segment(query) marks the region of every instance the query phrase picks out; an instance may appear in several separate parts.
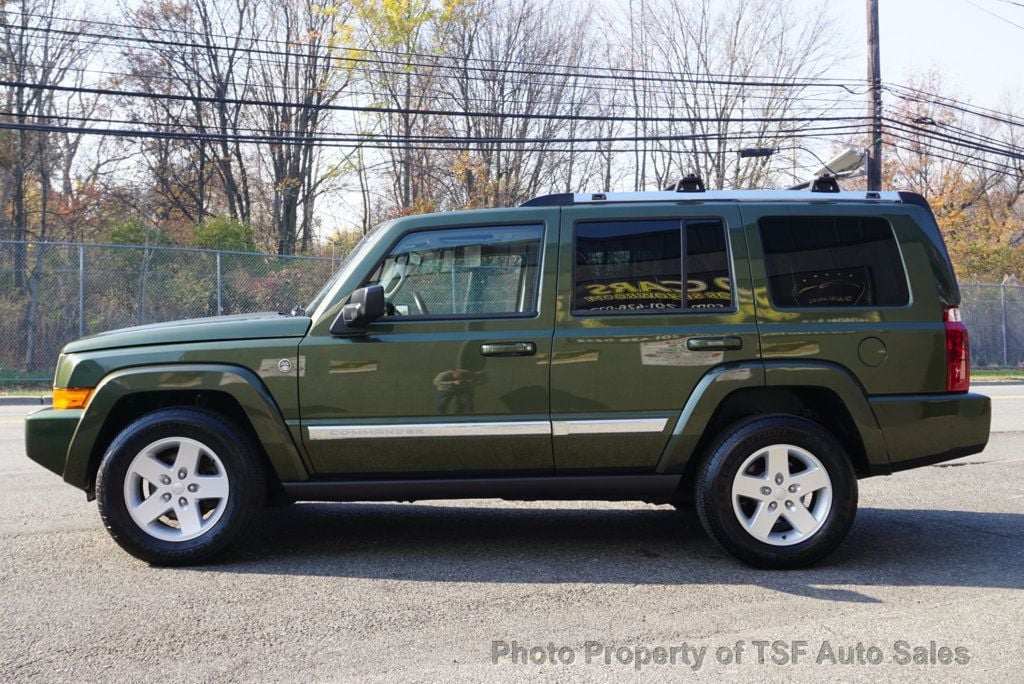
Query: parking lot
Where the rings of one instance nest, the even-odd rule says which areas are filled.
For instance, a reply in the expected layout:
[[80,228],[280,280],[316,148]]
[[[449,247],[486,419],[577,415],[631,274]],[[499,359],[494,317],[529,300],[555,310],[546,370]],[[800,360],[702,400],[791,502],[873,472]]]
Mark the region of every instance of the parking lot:
[[[903,675],[936,682],[954,678],[1005,682],[1018,679],[1024,638],[1024,386],[978,387],[993,397],[993,434],[988,449],[978,456],[861,483],[861,508],[852,533],[838,552],[813,570],[768,573],[743,567],[707,540],[695,515],[643,504],[591,503],[436,502],[419,504],[302,504],[266,510],[251,541],[219,565],[187,569],[153,569],[122,552],[104,532],[93,503],[23,456],[22,428],[29,407],[0,407],[0,625],[0,680],[84,681],[499,680],[527,677],[602,680],[684,678],[697,672],[741,680],[763,678],[877,681]],[[534,648],[532,663],[516,649]]]

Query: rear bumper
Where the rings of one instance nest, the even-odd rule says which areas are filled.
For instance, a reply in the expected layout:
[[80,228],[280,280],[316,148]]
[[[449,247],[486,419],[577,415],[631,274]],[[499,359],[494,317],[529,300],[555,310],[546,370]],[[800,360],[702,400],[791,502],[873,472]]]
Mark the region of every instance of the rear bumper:
[[63,475],[69,448],[83,412],[79,409],[56,410],[52,409],[43,409],[28,416],[25,423],[25,446],[28,457],[58,475]]
[[937,395],[908,395],[873,397],[870,402],[885,439],[892,472],[924,466],[981,452],[988,442],[991,418],[990,398],[983,395],[969,393]]

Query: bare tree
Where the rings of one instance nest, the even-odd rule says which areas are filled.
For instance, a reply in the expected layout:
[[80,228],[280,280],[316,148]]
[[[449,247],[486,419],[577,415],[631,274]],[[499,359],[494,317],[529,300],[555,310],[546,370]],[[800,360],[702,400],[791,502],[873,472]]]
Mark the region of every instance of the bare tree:
[[[130,44],[123,51],[131,85],[158,97],[142,101],[133,98],[131,105],[140,121],[196,136],[191,139],[152,145],[149,150],[157,155],[156,172],[165,174],[171,166],[167,160],[177,158],[191,169],[188,176],[168,191],[168,198],[177,198],[180,191],[191,198],[192,210],[177,199],[179,206],[191,220],[200,220],[211,211],[208,207],[207,167],[214,169],[219,183],[220,197],[229,216],[243,222],[251,221],[252,201],[249,184],[249,165],[244,155],[242,142],[245,99],[250,96],[251,61],[249,52],[257,41],[251,30],[255,10],[253,0],[166,2],[147,0],[137,8],[126,11],[126,17],[138,33],[149,40],[142,47]],[[184,99],[160,99],[169,95]]]
[[284,50],[272,60],[261,60],[254,69],[260,81],[252,87],[260,104],[255,108],[254,119],[261,127],[279,139],[265,146],[265,155],[273,191],[272,212],[278,254],[293,254],[297,248],[306,253],[311,239],[316,198],[320,195],[328,178],[322,171],[318,138],[324,133],[331,118],[330,106],[342,95],[350,82],[350,73],[342,64],[344,49],[339,33],[349,18],[350,11],[326,10],[310,0],[284,0],[268,4],[253,20],[252,32],[275,41]]
[[366,118],[366,131],[371,137],[379,135],[389,142],[385,154],[390,164],[388,176],[393,186],[396,206],[403,212],[434,207],[435,194],[431,187],[431,168],[435,161],[434,150],[418,141],[418,136],[436,133],[436,118],[421,112],[432,107],[444,70],[439,64],[449,37],[459,24],[475,12],[473,0],[452,0],[442,3],[426,1],[394,3],[383,0],[351,0],[356,9],[357,31],[353,40],[359,52],[353,64],[373,93],[370,102],[390,111]]
[[[639,136],[669,138],[638,149],[638,187],[654,183],[659,186],[688,172],[697,172],[713,187],[763,186],[770,179],[770,161],[763,158],[740,159],[735,153],[737,147],[783,147],[802,125],[781,126],[778,121],[749,122],[753,119],[787,119],[812,109],[802,102],[814,88],[806,83],[827,73],[842,57],[833,47],[839,43],[829,11],[801,12],[793,0],[642,0],[630,6],[628,40],[622,44],[623,62],[635,71],[631,86],[638,116],[678,117],[686,121],[658,123],[658,136],[651,136],[647,122],[640,124]],[[643,74],[664,77],[640,81],[634,78],[642,70]],[[816,108],[818,115],[827,114],[828,109]]]
[[65,127],[69,121],[60,117],[63,105],[55,87],[64,84],[75,66],[85,61],[92,45],[62,24],[62,31],[54,31],[59,16],[70,10],[59,0],[29,0],[18,3],[0,4],[0,49],[9,85],[4,86],[2,96],[15,127],[10,173],[3,178],[4,194],[11,196],[10,235],[15,241],[14,285],[17,289],[26,291],[24,368],[31,368],[35,365],[37,319],[43,260],[43,254],[35,254],[35,263],[31,265],[25,240],[32,238],[43,242],[49,238],[53,193],[52,174],[60,154],[53,149],[61,141],[50,132],[51,127]]
[[574,176],[587,175],[577,169],[580,157],[574,151],[574,138],[587,136],[588,123],[574,118],[587,113],[596,98],[576,66],[589,62],[588,12],[575,3],[528,0],[484,0],[476,5],[476,11],[453,31],[448,50],[459,69],[447,71],[442,82],[450,104],[468,115],[447,117],[439,123],[445,135],[466,139],[466,151],[448,163],[458,184],[450,201],[457,206],[490,206],[516,204],[540,193],[560,177],[567,187],[573,184]]

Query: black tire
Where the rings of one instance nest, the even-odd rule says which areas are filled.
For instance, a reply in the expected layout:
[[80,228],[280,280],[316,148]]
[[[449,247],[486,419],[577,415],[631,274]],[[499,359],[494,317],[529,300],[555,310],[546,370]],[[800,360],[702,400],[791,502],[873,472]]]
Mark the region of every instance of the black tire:
[[[159,410],[140,417],[120,432],[107,449],[97,472],[96,495],[100,515],[110,535],[128,553],[151,564],[166,566],[200,564],[223,552],[242,535],[253,516],[263,506],[266,490],[264,469],[255,444],[247,433],[218,415],[197,409],[173,408]],[[171,541],[160,539],[144,531],[131,517],[125,497],[125,482],[132,461],[144,449],[158,440],[175,437],[197,440],[217,454],[227,477],[229,492],[219,519],[199,537],[183,541]]]
[[[695,485],[696,507],[703,526],[711,538],[741,561],[756,567],[772,569],[788,569],[810,566],[830,554],[845,538],[855,519],[858,495],[857,480],[847,453],[833,435],[814,422],[789,415],[777,414],[757,417],[740,422],[725,430],[712,445],[699,469]],[[818,529],[805,540],[786,546],[778,546],[758,539],[744,527],[733,507],[732,491],[734,478],[745,461],[759,450],[774,444],[789,444],[805,450],[817,458],[829,476],[832,489],[831,506]],[[785,519],[782,529],[790,524]]]

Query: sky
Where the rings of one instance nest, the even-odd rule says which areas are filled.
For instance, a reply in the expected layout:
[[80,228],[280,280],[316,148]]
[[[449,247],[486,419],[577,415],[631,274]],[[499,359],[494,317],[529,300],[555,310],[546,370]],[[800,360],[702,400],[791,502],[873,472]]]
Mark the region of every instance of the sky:
[[[1024,102],[1024,71],[1020,68],[1024,60],[1024,0],[879,0],[882,80],[903,84],[913,75],[935,68],[943,74],[943,82],[960,93],[957,99],[970,99],[978,105],[997,108],[1008,96],[1017,95]],[[834,15],[845,36],[845,44],[836,47],[849,57],[833,76],[863,78],[866,73],[866,0],[799,0],[809,12],[819,12],[824,7]],[[117,16],[117,0],[96,0],[88,5],[103,14]],[[1005,21],[986,13],[985,10],[1001,16]]]
[[[982,106],[1000,109],[1009,101],[1024,102],[1024,3],[1015,0],[879,0],[882,80],[903,84],[915,75],[933,69],[939,72],[948,95]],[[836,76],[860,78],[866,76],[866,0],[836,0],[828,5],[849,41],[847,65]],[[808,12],[824,5],[820,0],[808,1]],[[1003,21],[983,10],[997,14],[1008,21]]]
[[[1024,102],[1024,24],[1024,0],[879,0],[882,80],[905,84],[912,76],[934,69],[940,72],[949,95],[982,106],[1000,109],[1009,101]],[[832,76],[839,78],[864,78],[866,74],[866,0],[799,0],[809,12],[830,11],[846,36],[837,49],[848,57]],[[108,16],[117,16],[117,0],[93,0],[88,6]]]
[[[1001,110],[1024,110],[1024,8],[1024,0],[879,0],[882,78],[884,82],[903,84],[933,69],[941,76],[942,94],[980,106]],[[834,49],[844,58],[828,77],[866,79],[866,0],[794,0],[808,13],[825,11],[833,15],[842,36]],[[79,0],[90,8],[89,13],[117,17],[117,0]],[[344,193],[343,204],[358,205],[358,199],[353,193]],[[622,0],[596,0],[597,4],[608,3],[607,9],[621,7]],[[323,230],[329,233],[335,226],[325,226]],[[123,0],[131,6],[137,0]]]

